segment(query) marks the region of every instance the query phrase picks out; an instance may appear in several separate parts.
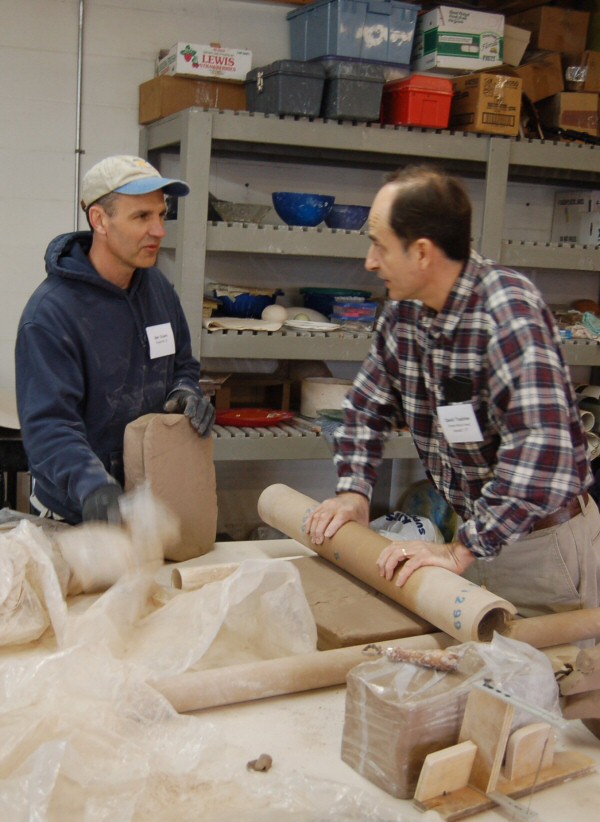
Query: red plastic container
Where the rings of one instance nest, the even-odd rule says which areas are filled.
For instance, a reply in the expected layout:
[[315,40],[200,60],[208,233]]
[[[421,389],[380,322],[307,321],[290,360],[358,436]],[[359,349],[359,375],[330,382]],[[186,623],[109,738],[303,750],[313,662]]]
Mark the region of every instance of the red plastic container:
[[453,91],[453,86],[450,79],[415,74],[407,78],[393,81],[384,85],[381,110],[381,122],[385,124],[418,126],[439,129],[448,127]]

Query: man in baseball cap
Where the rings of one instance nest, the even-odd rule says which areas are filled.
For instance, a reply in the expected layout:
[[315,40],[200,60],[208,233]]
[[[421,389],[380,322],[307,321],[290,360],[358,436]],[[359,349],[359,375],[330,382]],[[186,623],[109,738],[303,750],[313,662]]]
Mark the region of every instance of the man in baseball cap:
[[47,277],[30,298],[21,317],[16,344],[16,387],[21,430],[33,481],[32,506],[38,513],[74,524],[88,520],[120,521],[119,499],[123,492],[123,436],[128,422],[152,412],[184,413],[200,436],[209,436],[214,419],[214,408],[199,388],[200,364],[192,355],[189,329],[177,293],[155,264],[165,232],[166,196],[185,197],[190,190],[186,182],[164,177],[143,158],[126,155],[111,156],[94,165],[82,179],[81,203],[91,229],[60,235],[49,244],[45,257]]

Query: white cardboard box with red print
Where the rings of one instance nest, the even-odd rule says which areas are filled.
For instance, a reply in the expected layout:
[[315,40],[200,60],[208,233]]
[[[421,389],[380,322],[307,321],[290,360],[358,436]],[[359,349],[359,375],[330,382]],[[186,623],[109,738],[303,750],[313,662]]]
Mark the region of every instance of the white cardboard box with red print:
[[167,51],[160,52],[155,71],[157,75],[177,75],[197,77],[216,77],[235,80],[245,80],[246,75],[251,68],[252,58],[252,51],[241,49],[225,48],[216,43],[202,45],[178,42]]

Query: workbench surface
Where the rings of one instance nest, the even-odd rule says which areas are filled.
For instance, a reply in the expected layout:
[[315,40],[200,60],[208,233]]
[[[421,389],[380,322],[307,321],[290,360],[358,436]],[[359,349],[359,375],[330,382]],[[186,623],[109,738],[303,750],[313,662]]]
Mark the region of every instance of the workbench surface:
[[[361,776],[342,760],[340,754],[345,708],[345,687],[336,687],[200,711],[195,714],[210,719],[222,740],[222,772],[229,774],[240,790],[230,797],[233,820],[240,807],[239,796],[246,796],[246,814],[239,819],[253,819],[252,800],[257,803],[257,820],[261,820],[262,792],[277,798],[276,803],[283,801],[284,792],[289,790],[289,817],[301,820],[377,819],[427,822],[441,818],[433,812],[420,813],[410,800],[397,800]],[[581,822],[596,822],[600,811],[600,771],[568,781],[518,801],[536,815],[529,818],[547,822],[574,820]],[[307,556],[312,553],[294,540],[278,539],[274,540],[218,543],[210,554],[178,565],[211,565],[222,562],[235,562],[246,558]],[[566,730],[560,730],[556,750],[575,750],[590,756],[600,764],[600,742],[578,721],[570,721]],[[267,772],[249,772],[246,767],[247,762],[258,757],[263,752],[273,758],[273,768]],[[470,818],[488,822],[510,818],[507,811],[499,808],[483,812]],[[297,815],[297,800],[303,790],[310,791],[312,798],[306,800],[305,813]],[[171,570],[167,566],[159,572],[159,581],[168,585]],[[220,810],[224,812],[228,799],[220,794]],[[373,812],[367,817],[365,809],[371,805]]]

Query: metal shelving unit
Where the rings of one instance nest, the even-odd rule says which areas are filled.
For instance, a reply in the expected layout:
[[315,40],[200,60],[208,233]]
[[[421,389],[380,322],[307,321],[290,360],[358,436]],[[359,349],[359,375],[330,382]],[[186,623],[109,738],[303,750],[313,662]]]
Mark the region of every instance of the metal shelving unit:
[[[391,170],[407,159],[442,160],[458,173],[486,180],[481,232],[474,242],[483,255],[513,267],[597,272],[600,268],[600,248],[503,240],[504,205],[510,181],[526,181],[600,185],[600,148],[590,145],[519,139],[415,128],[328,121],[191,108],[144,127],[140,137],[140,154],[151,159],[162,152],[179,155],[182,178],[196,181],[191,194],[179,203],[178,219],[170,223],[163,247],[175,253],[175,281],[190,327],[195,353],[205,361],[210,358],[317,359],[361,362],[369,348],[370,334],[327,333],[208,332],[202,328],[202,307],[206,253],[273,255],[364,260],[368,247],[367,233],[238,223],[210,223],[207,219],[207,195],[211,158],[228,156],[287,162],[335,165],[344,168],[371,166]],[[306,437],[256,438],[247,433],[245,437],[218,437],[215,452],[218,459],[273,459],[318,458],[329,454],[326,443]],[[565,350],[570,365],[600,366],[600,345],[584,340],[566,343]],[[388,456],[416,456],[413,445],[388,445]]]

